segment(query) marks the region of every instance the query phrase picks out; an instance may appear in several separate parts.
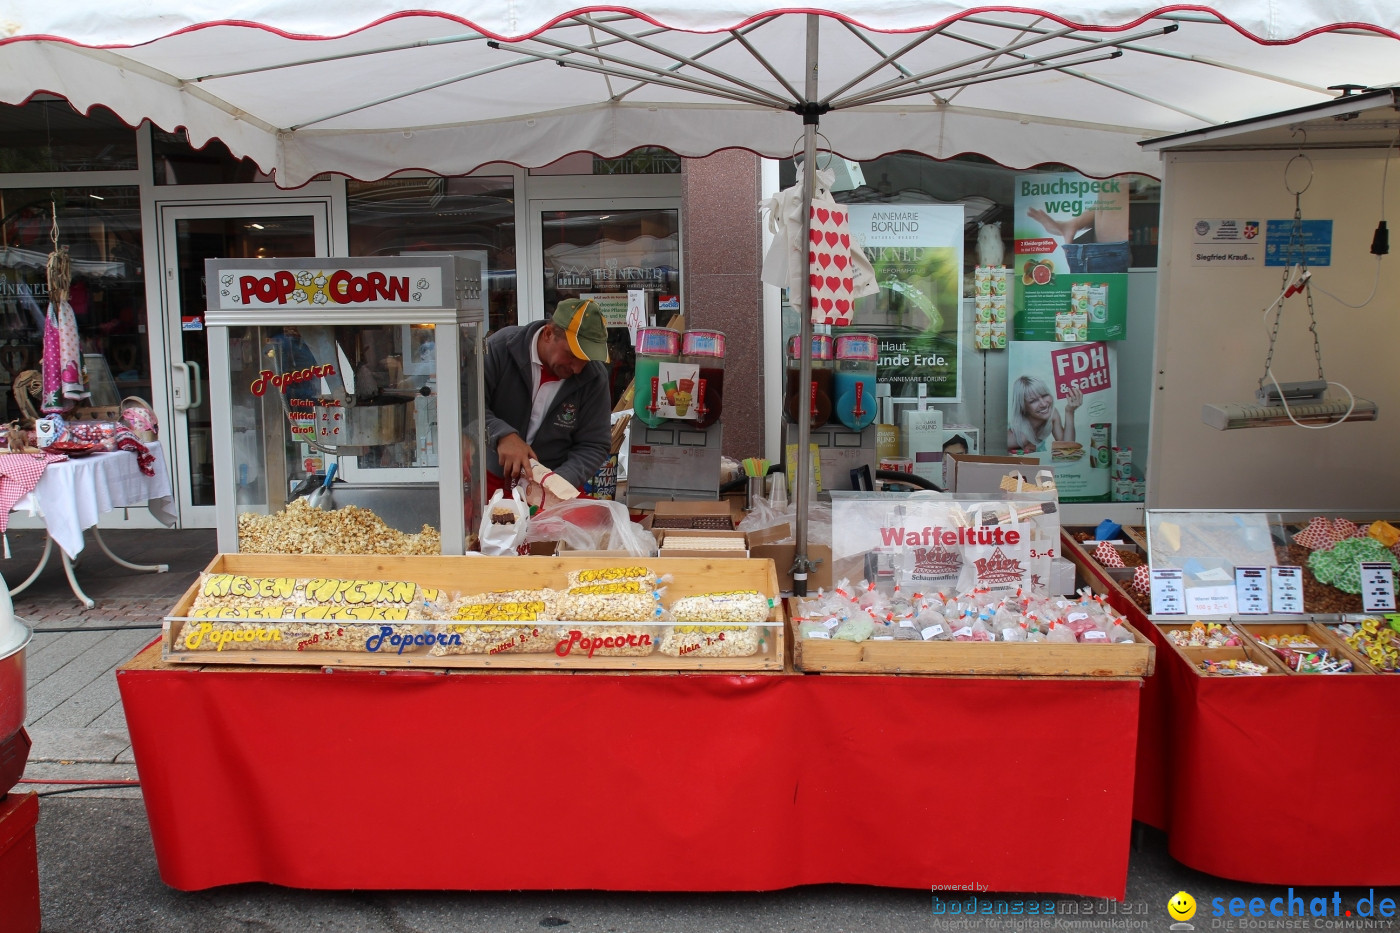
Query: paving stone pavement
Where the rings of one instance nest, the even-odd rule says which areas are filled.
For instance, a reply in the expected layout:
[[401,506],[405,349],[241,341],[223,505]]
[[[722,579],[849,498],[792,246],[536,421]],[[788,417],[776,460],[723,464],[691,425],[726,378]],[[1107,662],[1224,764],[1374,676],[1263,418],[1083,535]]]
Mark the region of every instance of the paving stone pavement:
[[[80,586],[98,605],[88,610],[71,591],[56,552],[36,581],[13,598],[16,616],[36,630],[26,654],[27,692],[26,727],[34,744],[24,776],[29,781],[78,780],[130,781],[137,777],[114,670],[158,636],[162,618],[216,553],[215,532],[209,529],[104,531],[103,538],[112,552],[134,563],[169,564],[169,572],[160,574],[136,572],[114,563],[96,546],[90,531],[74,571]],[[7,534],[11,558],[0,560],[0,571],[9,587],[18,586],[41,560],[45,534],[42,530],[11,529]],[[135,787],[81,792],[81,796],[139,797]]]

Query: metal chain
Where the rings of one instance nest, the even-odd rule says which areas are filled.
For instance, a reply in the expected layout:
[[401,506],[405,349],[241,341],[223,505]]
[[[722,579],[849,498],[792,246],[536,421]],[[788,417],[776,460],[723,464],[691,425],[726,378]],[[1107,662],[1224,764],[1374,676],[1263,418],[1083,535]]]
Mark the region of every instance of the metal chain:
[[[1301,191],[1294,193],[1295,208],[1287,253],[1289,257],[1298,256],[1299,277],[1307,273],[1306,253],[1302,228]],[[1319,380],[1325,380],[1313,298],[1310,282],[1305,282],[1303,287],[1310,321],[1309,328],[1313,338],[1315,359],[1317,363]],[[1269,377],[1283,308],[1283,300],[1277,303],[1271,328],[1263,375],[1259,381],[1259,388],[1263,390],[1265,381]],[[1287,289],[1294,264],[1284,265],[1280,290]]]

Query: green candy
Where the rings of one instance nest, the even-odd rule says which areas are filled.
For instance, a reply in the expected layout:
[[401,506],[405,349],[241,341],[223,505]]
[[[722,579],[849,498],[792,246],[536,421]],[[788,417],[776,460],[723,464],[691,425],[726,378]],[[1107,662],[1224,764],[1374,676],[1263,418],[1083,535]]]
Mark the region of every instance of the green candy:
[[1346,593],[1357,594],[1361,591],[1360,562],[1388,562],[1396,573],[1400,576],[1400,564],[1392,553],[1373,537],[1354,537],[1340,542],[1329,550],[1313,552],[1309,559],[1309,567],[1320,582],[1330,585]]

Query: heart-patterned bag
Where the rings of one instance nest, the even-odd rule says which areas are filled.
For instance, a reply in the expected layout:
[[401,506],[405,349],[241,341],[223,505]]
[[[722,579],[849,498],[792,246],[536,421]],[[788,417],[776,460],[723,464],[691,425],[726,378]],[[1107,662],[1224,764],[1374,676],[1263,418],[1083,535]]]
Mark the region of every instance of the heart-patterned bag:
[[855,299],[877,293],[879,289],[874,270],[864,251],[851,237],[849,211],[835,202],[829,191],[834,175],[828,170],[818,171],[816,188],[810,210],[811,234],[807,240],[803,236],[801,167],[797,183],[770,198],[761,205],[774,238],[763,263],[762,279],[765,283],[788,288],[791,306],[801,309],[811,297],[810,315],[814,323],[851,323]]
[[811,210],[809,256],[809,281],[811,292],[813,323],[840,326],[850,325],[854,310],[855,282],[851,260],[852,244],[848,210],[830,200],[813,200]]

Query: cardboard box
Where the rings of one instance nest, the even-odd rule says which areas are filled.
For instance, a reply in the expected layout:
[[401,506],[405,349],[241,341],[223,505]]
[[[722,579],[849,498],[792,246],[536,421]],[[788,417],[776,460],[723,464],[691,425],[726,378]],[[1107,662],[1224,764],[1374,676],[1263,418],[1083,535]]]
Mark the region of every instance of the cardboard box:
[[1050,593],[1065,596],[1073,596],[1076,592],[1076,570],[1074,562],[1066,557],[1058,556],[1053,559],[1050,586]]
[[[792,592],[791,568],[796,549],[795,543],[780,544],[776,543],[793,535],[790,525],[785,524],[768,527],[748,534],[749,557],[758,559],[767,558],[773,560],[780,589],[784,592]],[[808,594],[815,593],[818,588],[830,589],[833,585],[832,574],[832,551],[830,546],[808,543],[808,558],[813,561],[820,561],[808,574]]]
[[736,510],[736,503],[727,500],[711,501],[676,500],[656,502],[654,512],[640,524],[648,530],[664,528],[670,523],[665,520],[701,519],[701,530],[709,526],[728,522],[727,528],[709,528],[709,530],[732,530],[739,520],[740,513]]
[[[661,557],[739,558],[748,557],[748,542],[745,533],[736,531],[693,530],[688,529],[654,529],[653,533],[657,539]],[[678,546],[670,543],[672,539],[686,539],[693,542],[697,539],[738,541],[743,547],[714,548]]]
[[1000,483],[1005,474],[1018,470],[1029,476],[1039,469],[1046,469],[1035,457],[987,456],[964,454],[947,454],[944,459],[948,466],[946,492],[992,494],[999,497],[1001,492]]

